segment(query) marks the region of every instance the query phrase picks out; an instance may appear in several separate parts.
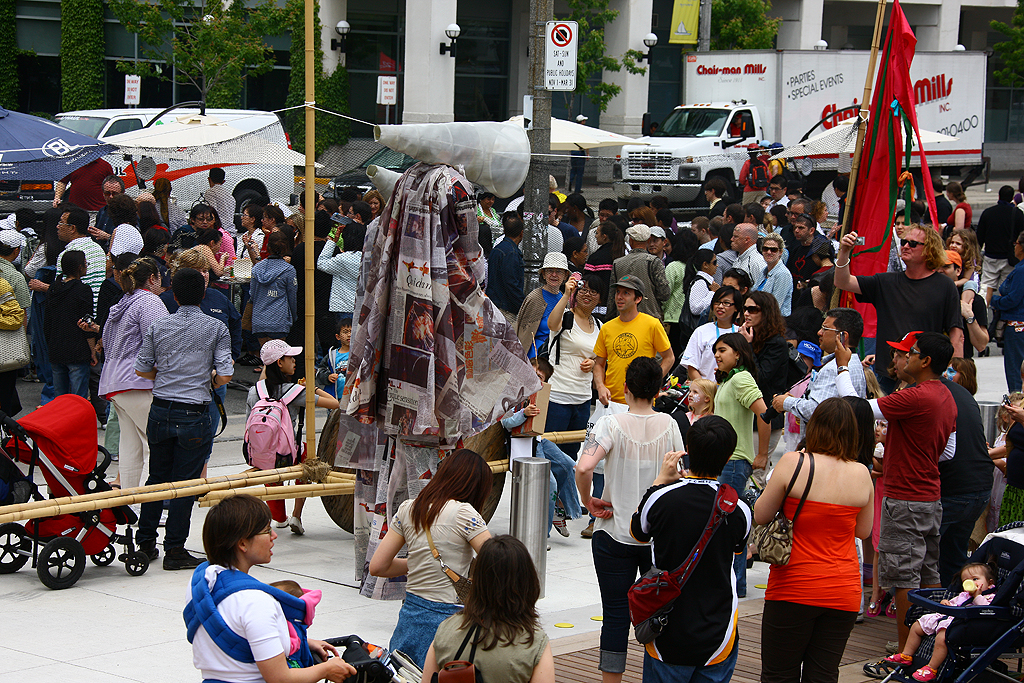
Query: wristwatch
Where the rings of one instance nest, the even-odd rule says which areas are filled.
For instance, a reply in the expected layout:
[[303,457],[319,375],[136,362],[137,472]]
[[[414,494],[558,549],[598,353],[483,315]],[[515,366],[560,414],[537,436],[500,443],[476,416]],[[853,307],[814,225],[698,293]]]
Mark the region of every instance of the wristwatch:
[[970,317],[965,319],[966,324],[970,325],[974,323],[976,319],[975,317]]
[[850,371],[848,366],[838,366],[837,369],[837,374]]

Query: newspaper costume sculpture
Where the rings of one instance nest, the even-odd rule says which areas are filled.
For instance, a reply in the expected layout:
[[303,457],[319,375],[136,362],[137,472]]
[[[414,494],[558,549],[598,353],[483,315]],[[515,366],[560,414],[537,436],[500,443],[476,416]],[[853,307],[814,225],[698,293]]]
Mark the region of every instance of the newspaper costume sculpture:
[[368,227],[355,307],[358,323],[353,335],[344,394],[336,464],[358,469],[355,496],[356,574],[364,595],[382,599],[402,599],[405,581],[370,577],[365,569],[398,504],[422,491],[446,451],[456,447],[461,439],[481,431],[541,387],[512,327],[480,288],[487,267],[478,242],[478,229],[471,183],[454,168],[419,163],[402,175],[380,218]]

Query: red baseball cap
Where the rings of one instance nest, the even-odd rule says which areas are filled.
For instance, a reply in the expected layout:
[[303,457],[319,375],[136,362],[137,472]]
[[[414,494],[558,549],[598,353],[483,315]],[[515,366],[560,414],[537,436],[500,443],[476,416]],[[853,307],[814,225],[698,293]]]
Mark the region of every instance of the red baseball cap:
[[908,333],[898,342],[887,341],[887,343],[894,349],[908,353],[916,342],[917,338],[922,332],[920,331],[913,331]]

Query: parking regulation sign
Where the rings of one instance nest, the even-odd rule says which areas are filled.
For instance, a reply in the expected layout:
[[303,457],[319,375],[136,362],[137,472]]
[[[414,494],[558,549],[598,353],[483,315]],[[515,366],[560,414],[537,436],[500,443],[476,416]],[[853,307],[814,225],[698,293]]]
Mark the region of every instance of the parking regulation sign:
[[545,71],[545,86],[547,90],[558,91],[571,91],[576,89],[578,31],[578,22],[558,20],[546,22]]

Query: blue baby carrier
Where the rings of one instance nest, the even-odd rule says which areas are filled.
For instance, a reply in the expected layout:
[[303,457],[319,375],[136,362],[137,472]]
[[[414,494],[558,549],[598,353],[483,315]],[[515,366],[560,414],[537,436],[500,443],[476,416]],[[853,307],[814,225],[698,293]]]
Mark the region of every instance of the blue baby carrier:
[[303,668],[313,666],[315,662],[307,642],[307,626],[304,622],[306,611],[306,602],[279,589],[263,583],[243,572],[229,568],[219,574],[212,591],[209,590],[205,574],[209,562],[204,562],[193,573],[191,584],[192,598],[182,613],[187,627],[187,640],[192,643],[199,626],[203,626],[216,645],[235,660],[245,663],[255,663],[248,641],[231,630],[217,610],[217,605],[229,595],[242,590],[260,590],[271,596],[281,604],[285,617],[298,634],[301,644],[299,650],[289,658],[296,659]]

